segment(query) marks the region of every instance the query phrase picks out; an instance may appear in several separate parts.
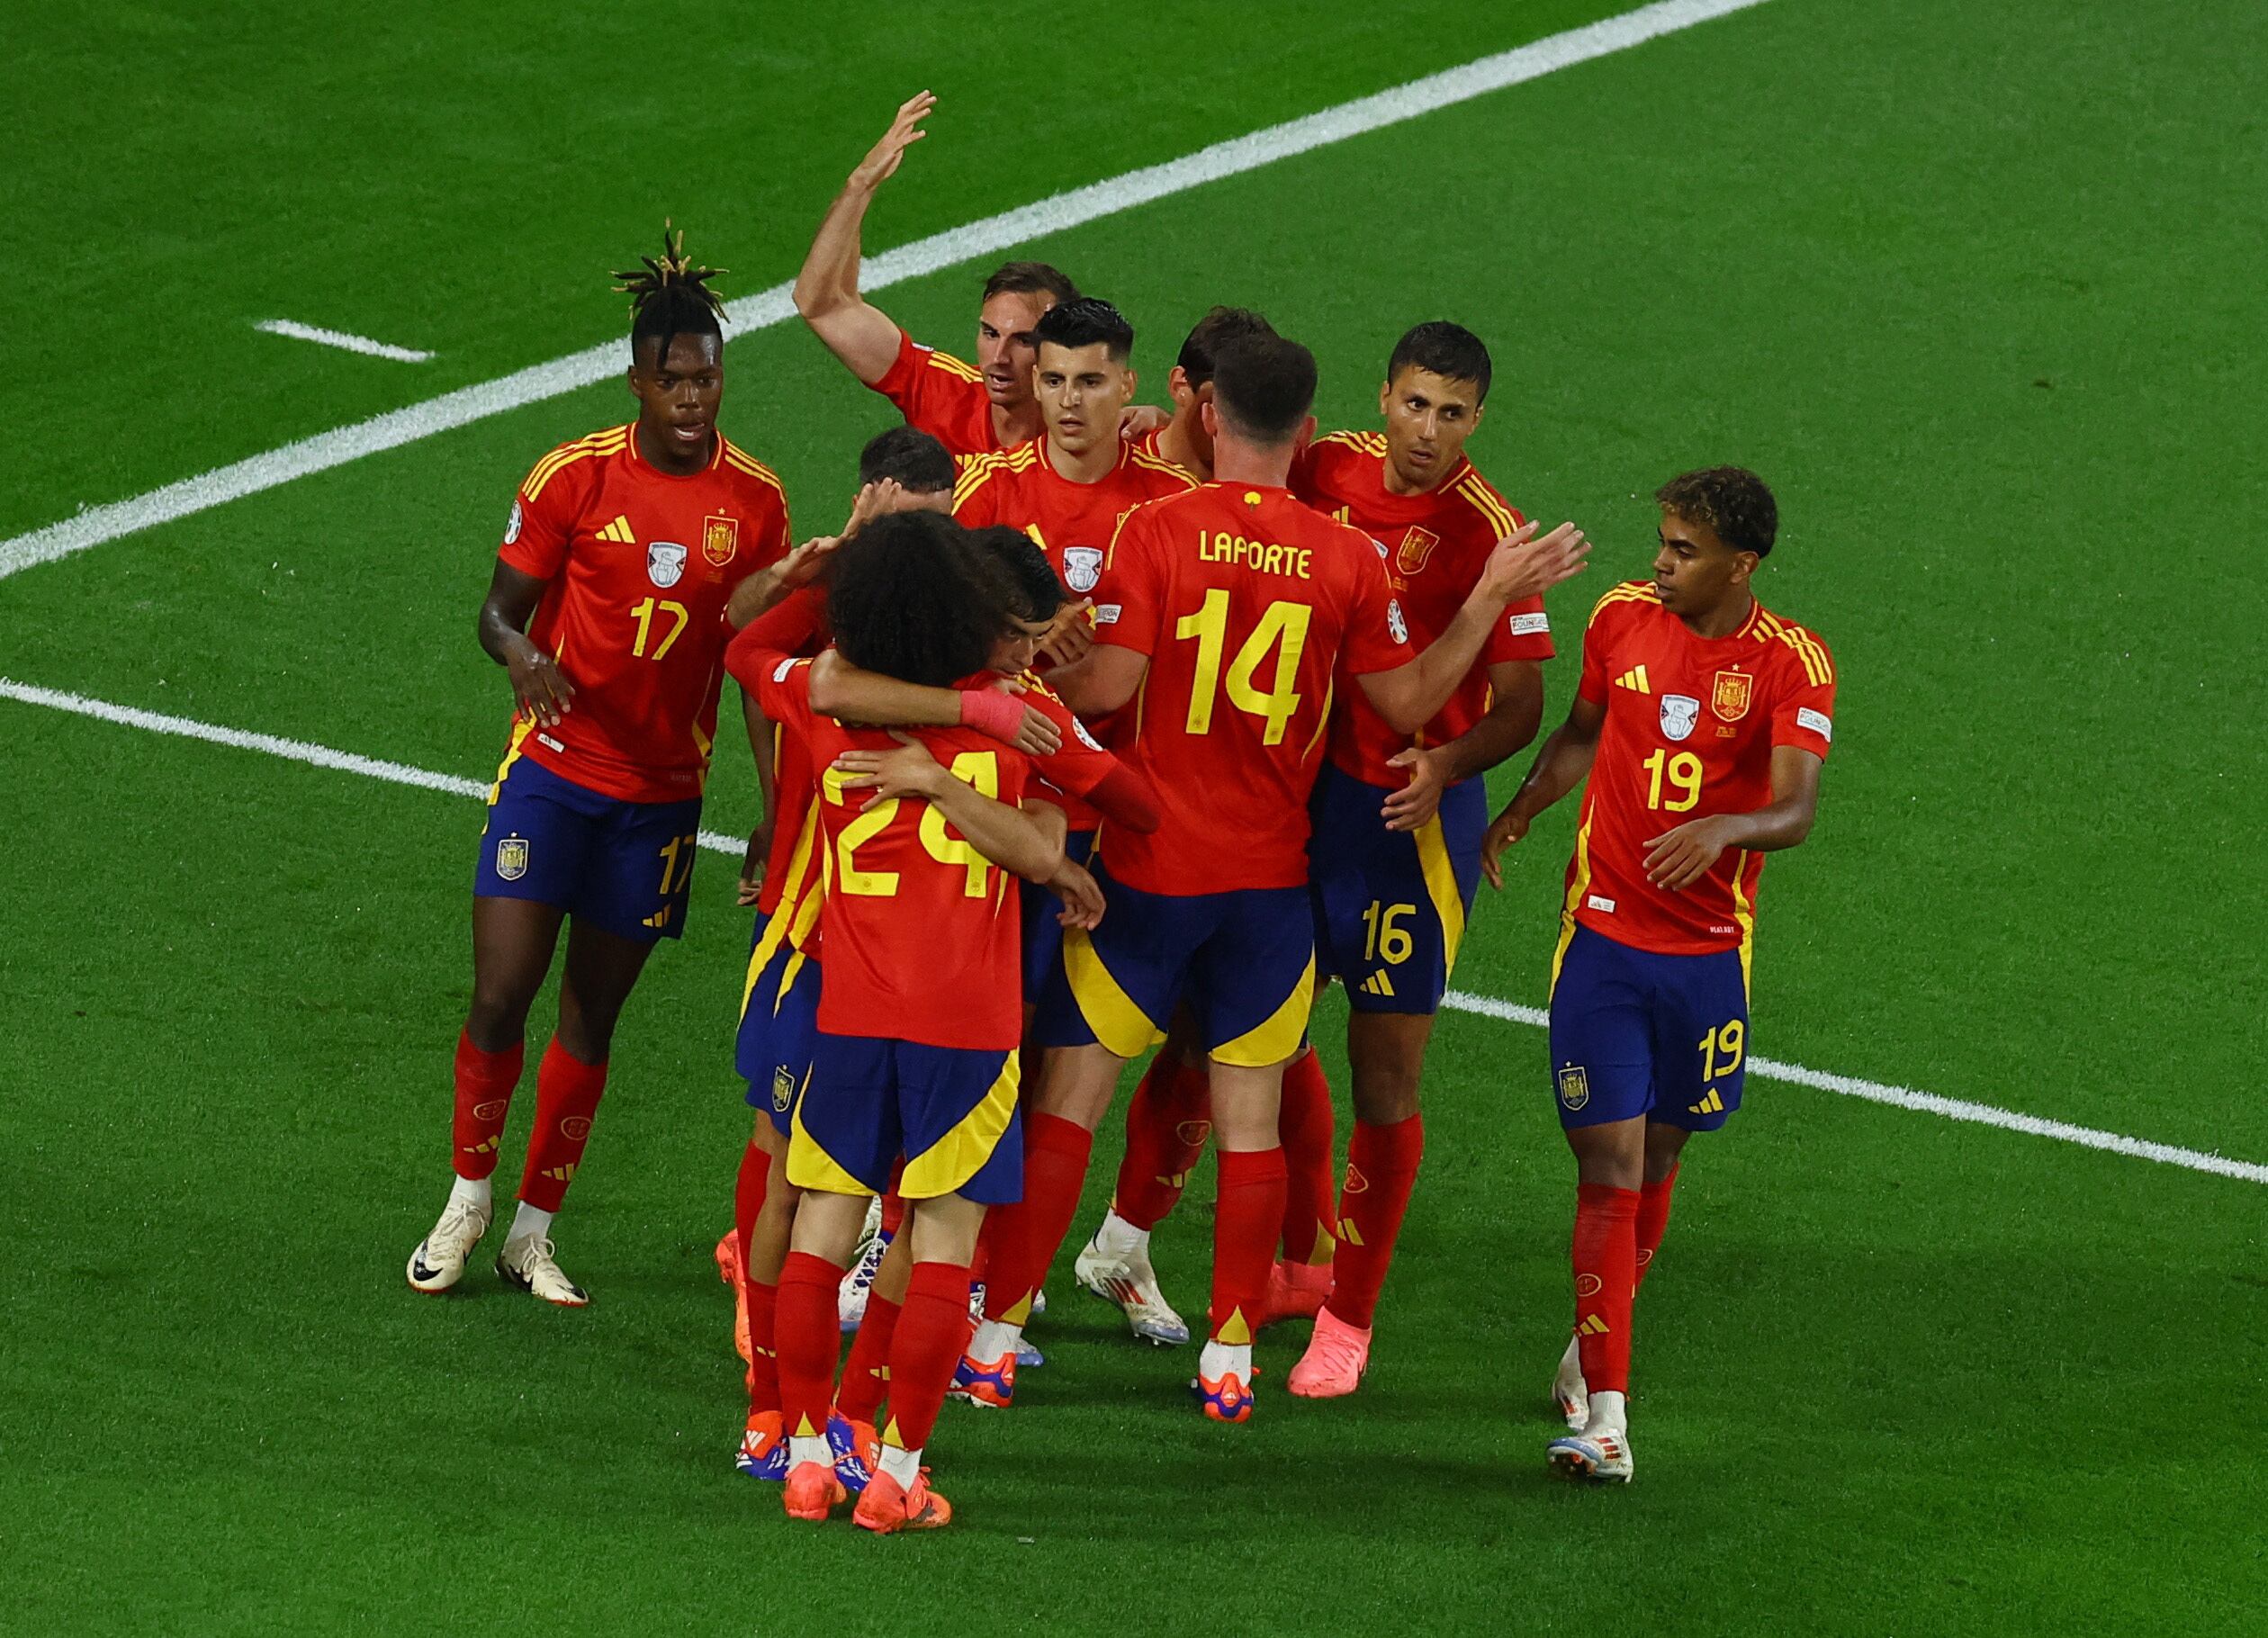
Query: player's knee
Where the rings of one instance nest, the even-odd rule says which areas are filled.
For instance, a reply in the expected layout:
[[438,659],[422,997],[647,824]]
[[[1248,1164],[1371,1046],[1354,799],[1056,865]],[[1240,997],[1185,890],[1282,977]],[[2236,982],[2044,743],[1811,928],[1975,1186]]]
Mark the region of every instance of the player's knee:
[[536,985],[523,986],[496,980],[476,977],[467,1019],[467,1031],[476,1045],[485,1051],[503,1050],[524,1039],[526,1021],[540,982],[540,974]]

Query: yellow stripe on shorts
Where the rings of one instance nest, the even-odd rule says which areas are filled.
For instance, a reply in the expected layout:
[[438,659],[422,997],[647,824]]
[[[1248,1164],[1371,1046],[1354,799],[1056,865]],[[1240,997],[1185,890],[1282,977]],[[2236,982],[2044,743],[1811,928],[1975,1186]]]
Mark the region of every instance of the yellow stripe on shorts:
[[1315,986],[1316,961],[1311,953],[1303,973],[1286,999],[1269,1018],[1251,1030],[1211,1050],[1211,1059],[1233,1066],[1264,1067],[1288,1060],[1297,1051],[1307,1027]]
[[957,1192],[992,1157],[1011,1120],[1019,1095],[1020,1063],[1018,1051],[1011,1048],[996,1078],[981,1101],[936,1143],[918,1156],[908,1157],[897,1189],[901,1196],[909,1200],[933,1199]]
[[1444,980],[1453,972],[1465,930],[1464,909],[1454,867],[1448,856],[1442,825],[1437,814],[1415,833],[1422,876],[1437,916],[1444,941]]
[[1165,1035],[1159,1025],[1146,1015],[1110,973],[1095,950],[1088,930],[1074,927],[1065,930],[1062,956],[1072,993],[1089,1028],[1100,1044],[1120,1058],[1135,1058]]

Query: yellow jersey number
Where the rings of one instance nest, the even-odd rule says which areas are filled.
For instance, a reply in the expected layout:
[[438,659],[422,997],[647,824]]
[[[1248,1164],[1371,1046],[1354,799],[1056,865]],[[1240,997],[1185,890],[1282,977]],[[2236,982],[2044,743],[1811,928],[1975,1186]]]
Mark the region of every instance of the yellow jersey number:
[[[857,850],[884,831],[898,814],[902,798],[889,797],[852,817],[835,837],[833,890],[855,896],[895,896],[899,891],[900,873],[860,868],[856,860]],[[965,869],[964,896],[979,899],[990,893],[994,865],[966,840],[950,834],[943,811],[925,803],[918,826],[918,840],[930,857],[942,864]],[[950,773],[986,797],[997,797],[999,780],[997,754],[989,751],[959,752],[950,766]],[[850,796],[865,797],[862,790],[844,790],[844,775],[831,766],[824,771],[823,785],[826,799],[834,806],[846,806]]]
[[[1249,636],[1228,662],[1225,690],[1230,706],[1262,720],[1264,745],[1280,744],[1302,700],[1294,688],[1312,616],[1312,608],[1303,603],[1271,602]],[[1192,737],[1210,734],[1226,644],[1229,592],[1224,588],[1210,589],[1199,610],[1178,620],[1174,634],[1179,640],[1195,640],[1199,645],[1185,728]],[[1272,649],[1275,657],[1270,686],[1264,693],[1255,685],[1256,676]]]

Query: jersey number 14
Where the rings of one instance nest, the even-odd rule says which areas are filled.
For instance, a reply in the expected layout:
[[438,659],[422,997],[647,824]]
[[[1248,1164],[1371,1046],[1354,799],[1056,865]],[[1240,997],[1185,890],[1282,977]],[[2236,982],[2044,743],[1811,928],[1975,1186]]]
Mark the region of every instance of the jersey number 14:
[[[1293,601],[1271,603],[1228,664],[1225,690],[1230,706],[1263,720],[1263,744],[1280,744],[1302,700],[1294,688],[1312,616],[1312,607]],[[1209,590],[1198,612],[1179,618],[1174,632],[1180,640],[1194,639],[1199,644],[1185,730],[1192,737],[1210,734],[1228,633],[1228,590],[1217,587]],[[1254,685],[1256,674],[1273,648],[1275,656],[1271,684],[1264,693]]]

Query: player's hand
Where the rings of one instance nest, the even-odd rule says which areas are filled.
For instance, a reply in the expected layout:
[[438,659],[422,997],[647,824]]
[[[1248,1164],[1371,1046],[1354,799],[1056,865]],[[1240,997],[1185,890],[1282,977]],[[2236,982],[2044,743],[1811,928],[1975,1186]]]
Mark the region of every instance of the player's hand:
[[1500,891],[1503,886],[1503,876],[1499,859],[1504,850],[1524,840],[1529,830],[1530,821],[1513,806],[1509,806],[1491,822],[1484,835],[1481,852],[1481,869],[1492,887]]
[[1711,815],[1686,823],[1648,842],[1644,867],[1650,884],[1671,891],[1681,890],[1701,878],[1711,868],[1729,843],[1725,834],[1724,815]]
[[1130,442],[1138,440],[1161,429],[1172,421],[1171,412],[1160,407],[1150,405],[1130,405],[1121,410],[1119,431],[1121,439]]
[[736,904],[742,907],[752,907],[757,903],[772,840],[774,824],[769,817],[752,830],[735,889]]
[[1421,828],[1436,814],[1442,794],[1449,783],[1447,760],[1439,750],[1411,747],[1389,759],[1389,766],[1407,770],[1409,783],[1389,796],[1382,809],[1389,831],[1411,832]]
[[524,639],[515,646],[507,662],[519,712],[532,722],[557,726],[570,708],[575,688],[557,665],[554,657]]
[[1488,560],[1479,587],[1483,594],[1505,604],[1539,596],[1580,572],[1591,546],[1582,533],[1568,522],[1537,539],[1538,524],[1529,522],[1499,541]]
[[776,565],[774,572],[780,585],[788,590],[799,589],[812,582],[823,570],[826,562],[842,544],[842,536],[818,536],[794,548]]
[[850,186],[871,193],[897,170],[908,148],[926,136],[919,125],[933,110],[937,99],[932,92],[923,90],[900,106],[889,129],[850,174]]
[[904,796],[928,797],[939,788],[939,780],[950,778],[921,740],[895,729],[889,732],[901,748],[895,751],[850,751],[838,755],[832,766],[848,776],[841,782],[844,789],[871,789],[875,794],[860,808],[862,813],[870,811],[882,802]]
[[1094,645],[1094,628],[1091,617],[1093,604],[1091,598],[1061,606],[1048,636],[1040,643],[1037,652],[1056,666],[1069,665],[1084,657]]
[[1099,923],[1105,907],[1104,896],[1092,874],[1076,861],[1066,857],[1046,885],[1064,901],[1058,920],[1066,928],[1075,927],[1090,930]]
[[862,485],[840,535],[845,537],[854,534],[867,523],[880,516],[907,509],[909,497],[902,485],[896,479],[881,479]]

